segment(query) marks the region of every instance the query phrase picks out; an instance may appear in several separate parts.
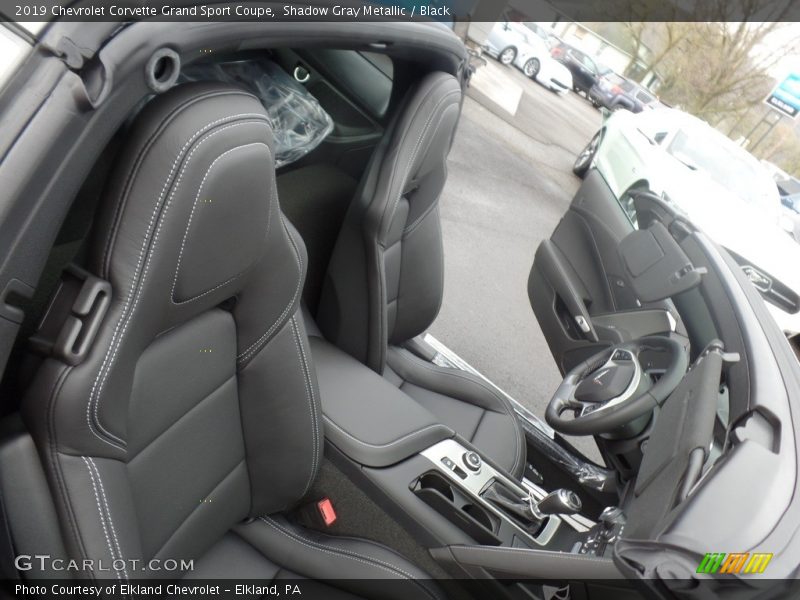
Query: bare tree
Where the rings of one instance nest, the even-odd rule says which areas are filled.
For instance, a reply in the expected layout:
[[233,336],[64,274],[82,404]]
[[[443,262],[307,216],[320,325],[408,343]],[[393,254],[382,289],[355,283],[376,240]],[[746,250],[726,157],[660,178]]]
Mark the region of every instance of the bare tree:
[[774,82],[770,73],[779,61],[789,54],[798,52],[800,41],[796,40],[778,50],[765,51],[769,46],[768,38],[787,25],[779,22],[759,23],[715,23],[690,23],[679,52],[675,52],[661,63],[661,72],[667,85],[662,87],[662,95],[670,101],[680,104],[685,110],[713,122],[741,114],[762,101]]
[[663,22],[629,22],[625,24],[631,36],[633,45],[632,56],[625,70],[626,75],[634,72],[634,66],[640,61],[647,66],[646,70],[640,73],[639,81],[648,71],[657,71],[660,64],[673,52],[678,49],[690,33],[694,24],[677,21],[667,21]]
[[[800,19],[800,3],[792,0],[714,0],[689,4],[691,12],[678,12],[671,0],[628,0],[637,7],[627,11],[631,18],[623,23],[630,40],[625,46],[633,54],[625,73],[641,81],[648,72],[654,71],[660,80],[659,95],[664,101],[702,118],[725,131],[732,137],[746,135],[768,111],[762,102],[775,82],[772,74],[779,63],[788,55],[800,53],[800,35],[786,35],[785,27],[799,27],[791,22]],[[757,150],[760,157],[770,157],[794,173],[800,168],[800,143],[797,130],[781,124]],[[655,23],[654,15],[667,15]],[[646,70],[634,67],[638,63],[645,65]]]

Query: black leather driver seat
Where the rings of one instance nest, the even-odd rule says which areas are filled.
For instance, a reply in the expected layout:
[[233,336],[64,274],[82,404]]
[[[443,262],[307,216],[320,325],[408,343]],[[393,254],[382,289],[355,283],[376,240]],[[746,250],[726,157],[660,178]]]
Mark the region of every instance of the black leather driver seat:
[[[43,464],[67,558],[101,560],[115,579],[177,575],[148,569],[150,559],[195,560],[194,577],[348,579],[349,591],[361,596],[441,597],[420,570],[389,549],[364,540],[334,538],[302,529],[281,516],[301,499],[314,482],[324,447],[317,385],[299,307],[307,260],[300,237],[284,222],[276,195],[272,133],[264,108],[253,95],[221,85],[201,83],[181,86],[152,101],[139,115],[111,177],[91,253],[91,272],[112,284],[112,302],[86,360],[74,367],[51,357],[43,363],[23,404],[22,416]],[[371,587],[369,578],[407,580],[408,589]],[[330,581],[330,597],[349,597],[340,582]],[[144,568],[137,570],[119,559],[137,559]],[[24,531],[14,531],[17,540],[24,544]],[[20,522],[11,514],[12,530]],[[35,489],[21,480],[21,489]]]
[[316,320],[326,338],[400,387],[460,435],[517,478],[524,470],[526,452],[523,432],[510,402],[482,379],[460,370],[443,368],[420,358],[403,347],[426,330],[436,318],[442,302],[444,269],[441,226],[438,203],[447,175],[446,159],[453,141],[463,93],[456,77],[436,71],[424,77],[410,93],[373,157],[344,222],[331,259]]

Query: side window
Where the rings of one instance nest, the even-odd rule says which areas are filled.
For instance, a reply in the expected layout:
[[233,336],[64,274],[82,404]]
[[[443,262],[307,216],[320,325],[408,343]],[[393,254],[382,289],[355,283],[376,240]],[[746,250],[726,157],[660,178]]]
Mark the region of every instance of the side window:
[[653,113],[640,113],[637,117],[639,121],[637,125],[638,130],[651,141],[657,144],[661,144],[669,135],[669,131],[664,125],[661,118],[657,115]]
[[635,183],[620,196],[618,201],[623,211],[631,222],[634,228],[638,229],[638,222],[634,200],[635,193],[639,191],[643,191],[647,189],[646,184]]
[[574,57],[582,66],[596,74],[597,71],[594,63],[591,58],[585,54],[581,52],[575,51]]

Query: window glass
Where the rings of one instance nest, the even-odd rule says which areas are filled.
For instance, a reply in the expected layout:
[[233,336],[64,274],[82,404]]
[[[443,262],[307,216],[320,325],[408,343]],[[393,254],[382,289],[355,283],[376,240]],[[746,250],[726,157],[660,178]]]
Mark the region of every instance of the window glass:
[[4,86],[31,50],[30,44],[22,37],[3,24],[0,24],[0,89]]
[[700,170],[719,185],[746,202],[765,203],[764,208],[774,208],[768,205],[769,199],[764,197],[763,190],[769,187],[764,185],[764,174],[760,172],[759,165],[751,163],[732,149],[727,147],[708,132],[694,131],[690,132],[682,129],[677,132],[667,148],[667,152],[693,170]]
[[670,130],[665,124],[663,119],[659,116],[657,112],[648,111],[637,115],[637,127],[641,133],[656,143],[661,143],[668,135]]

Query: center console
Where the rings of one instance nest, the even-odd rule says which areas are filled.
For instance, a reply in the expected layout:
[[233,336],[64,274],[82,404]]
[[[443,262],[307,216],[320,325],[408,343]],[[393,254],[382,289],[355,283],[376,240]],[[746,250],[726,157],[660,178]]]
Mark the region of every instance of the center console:
[[477,452],[466,448],[454,439],[447,439],[428,448],[420,454],[430,463],[430,469],[419,477],[412,485],[412,491],[446,518],[463,527],[480,543],[526,548],[546,547],[553,539],[567,518],[573,531],[586,532],[594,523],[576,514],[580,509],[580,502],[574,494],[561,490],[549,494],[531,483],[517,483],[484,461]]
[[326,343],[311,341],[319,380],[326,435],[326,455],[356,483],[401,523],[430,554],[455,577],[534,579],[561,578],[620,578],[620,574],[608,556],[614,534],[609,534],[607,522],[596,523],[581,514],[581,499],[568,489],[546,489],[529,479],[515,480],[403,391],[360,365],[350,365],[353,361]]
[[528,480],[515,481],[466,442],[456,436],[435,443],[396,464],[380,468],[373,468],[355,464],[345,456],[339,455],[338,465],[347,468],[357,483],[380,497],[382,506],[390,506],[389,512],[407,527],[437,561],[456,577],[490,578],[510,578],[519,580],[618,579],[622,577],[610,557],[614,543],[624,526],[624,517],[618,509],[604,511],[601,521],[595,522],[580,513],[580,502],[572,491],[561,489],[548,491]]

